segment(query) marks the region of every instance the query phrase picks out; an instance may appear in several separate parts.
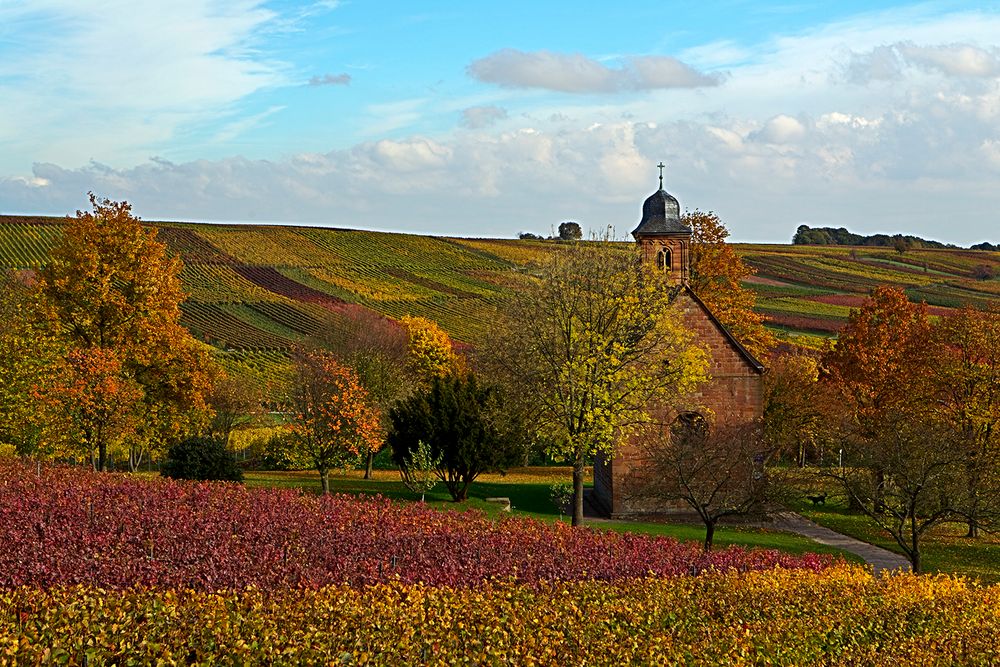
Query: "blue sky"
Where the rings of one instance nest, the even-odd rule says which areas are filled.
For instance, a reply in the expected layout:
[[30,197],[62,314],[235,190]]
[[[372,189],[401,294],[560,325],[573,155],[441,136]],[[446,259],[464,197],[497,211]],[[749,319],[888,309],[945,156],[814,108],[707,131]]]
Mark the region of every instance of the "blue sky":
[[125,0],[0,0],[0,212],[62,215],[84,206],[87,192],[130,201],[146,219],[296,223],[472,236],[512,236],[521,231],[547,233],[565,219],[622,236],[636,226],[642,201],[656,186],[656,162],[667,161],[666,184],[684,207],[718,211],[737,240],[786,242],[799,224],[845,226],[857,232],[906,232],[963,244],[1000,237],[1000,3],[784,2],[366,2],[362,0],[295,2],[183,0],[138,3]]

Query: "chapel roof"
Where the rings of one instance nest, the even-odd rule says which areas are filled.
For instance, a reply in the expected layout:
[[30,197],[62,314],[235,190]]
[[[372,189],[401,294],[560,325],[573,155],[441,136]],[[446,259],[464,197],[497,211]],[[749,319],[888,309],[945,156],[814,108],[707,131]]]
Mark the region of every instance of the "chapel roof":
[[633,237],[637,239],[641,236],[658,235],[691,235],[691,229],[682,223],[680,217],[680,209],[678,200],[663,189],[661,183],[661,188],[648,197],[644,202],[642,219],[636,229],[632,231]]

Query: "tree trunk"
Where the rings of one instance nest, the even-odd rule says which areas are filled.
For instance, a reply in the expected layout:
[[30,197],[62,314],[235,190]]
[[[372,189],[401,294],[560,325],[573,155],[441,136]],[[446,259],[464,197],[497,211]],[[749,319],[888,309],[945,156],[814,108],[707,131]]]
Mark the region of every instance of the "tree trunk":
[[881,513],[885,512],[884,490],[885,486],[885,474],[883,470],[880,469],[875,472],[875,485],[873,503],[873,508],[876,513]]
[[324,495],[329,494],[329,470],[325,468],[320,468],[319,472],[321,480],[322,492]]
[[976,470],[970,466],[966,466],[970,468],[967,473],[968,477],[967,484],[970,501],[968,519],[968,530],[966,536],[968,538],[979,538],[979,514],[978,510],[979,504],[979,493],[978,474]]
[[131,448],[129,450],[129,457],[128,459],[130,472],[134,473],[138,470],[143,458],[143,449]]
[[368,451],[366,458],[366,463],[364,477],[365,480],[371,480],[373,471],[373,466],[374,452]]
[[108,463],[107,449],[107,445],[102,439],[98,445],[98,464],[97,468],[99,472],[106,472]]
[[919,533],[917,529],[917,522],[913,507],[911,505],[910,512],[911,536],[911,550],[910,554],[911,567],[914,574],[919,575],[922,569],[921,562],[921,557],[919,541]]
[[584,477],[585,471],[584,459],[582,453],[579,453],[574,461],[573,468],[573,485],[574,489],[573,504],[572,526],[582,526],[584,517],[583,506]]
[[711,551],[713,544],[715,525],[715,520],[705,522],[706,532],[704,543],[704,551],[707,552]]

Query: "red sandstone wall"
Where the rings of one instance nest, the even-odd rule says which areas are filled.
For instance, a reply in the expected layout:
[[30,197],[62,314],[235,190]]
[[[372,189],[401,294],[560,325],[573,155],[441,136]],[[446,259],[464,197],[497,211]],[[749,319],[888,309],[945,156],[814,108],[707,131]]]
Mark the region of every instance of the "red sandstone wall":
[[[746,359],[701,307],[685,290],[678,295],[686,325],[694,332],[699,343],[707,347],[711,356],[709,368],[710,379],[692,399],[703,407],[706,416],[716,423],[735,423],[755,420],[762,416],[762,376]],[[612,516],[654,512],[675,511],[683,508],[676,506],[671,507],[648,500],[642,501],[628,497],[646,467],[643,443],[637,437],[621,447],[610,466],[610,479],[609,493],[601,493],[597,486],[596,477],[599,469],[595,465],[595,495],[599,495],[599,502],[609,505]],[[672,421],[672,416],[668,416],[667,422]]]

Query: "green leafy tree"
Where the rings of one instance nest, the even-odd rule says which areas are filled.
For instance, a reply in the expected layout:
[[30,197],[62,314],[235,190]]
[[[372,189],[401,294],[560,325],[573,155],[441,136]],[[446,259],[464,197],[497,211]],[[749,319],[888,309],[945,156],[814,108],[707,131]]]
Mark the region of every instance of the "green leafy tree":
[[233,455],[221,439],[209,437],[191,437],[171,446],[161,469],[161,475],[172,479],[231,481],[243,482],[243,472],[237,465]]
[[618,252],[609,243],[582,243],[557,251],[538,270],[533,281],[512,300],[494,331],[494,338],[487,347],[485,362],[512,387],[512,395],[521,397],[539,441],[551,443],[547,450],[554,457],[572,462],[574,489],[573,526],[582,524],[584,472],[589,459],[598,454],[612,456],[617,446],[651,418],[651,413],[691,393],[706,377],[707,355],[684,326],[673,298],[678,293],[664,282],[663,276],[643,264],[637,252]]
[[558,230],[558,235],[560,240],[576,241],[582,239],[582,229],[578,223],[570,221],[560,223]]
[[403,467],[423,441],[430,444],[433,458],[441,458],[436,472],[456,502],[467,500],[469,487],[481,473],[505,469],[524,461],[526,449],[525,431],[516,412],[512,411],[497,387],[480,385],[473,374],[435,378],[428,388],[418,390],[390,411],[391,428],[388,440],[396,464]]

